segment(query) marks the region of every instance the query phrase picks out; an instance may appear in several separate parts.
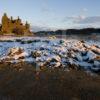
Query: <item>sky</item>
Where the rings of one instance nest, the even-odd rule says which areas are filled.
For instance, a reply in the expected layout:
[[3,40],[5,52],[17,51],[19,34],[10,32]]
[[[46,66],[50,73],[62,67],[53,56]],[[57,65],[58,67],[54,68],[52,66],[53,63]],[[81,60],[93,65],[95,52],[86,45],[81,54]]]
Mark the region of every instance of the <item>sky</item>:
[[100,25],[100,0],[1,0],[0,3],[0,19],[4,12],[6,12],[9,17],[12,16],[15,18],[17,18],[17,16],[21,16],[19,17],[24,21],[22,22],[28,21],[30,23],[34,30],[37,29],[47,28],[50,29],[62,29],[75,28],[92,27],[99,27]]

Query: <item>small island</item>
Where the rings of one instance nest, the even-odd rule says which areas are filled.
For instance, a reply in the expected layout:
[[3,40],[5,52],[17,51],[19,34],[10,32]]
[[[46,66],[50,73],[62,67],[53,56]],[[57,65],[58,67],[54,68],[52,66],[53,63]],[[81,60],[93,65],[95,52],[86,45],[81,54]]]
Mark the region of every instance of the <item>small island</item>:
[[0,35],[14,36],[32,36],[33,35],[31,31],[30,30],[30,24],[26,21],[25,25],[23,22],[22,24],[22,21],[18,15],[18,18],[17,19],[13,19],[12,15],[11,18],[8,17],[6,13],[5,12],[3,16],[2,16],[0,28]]

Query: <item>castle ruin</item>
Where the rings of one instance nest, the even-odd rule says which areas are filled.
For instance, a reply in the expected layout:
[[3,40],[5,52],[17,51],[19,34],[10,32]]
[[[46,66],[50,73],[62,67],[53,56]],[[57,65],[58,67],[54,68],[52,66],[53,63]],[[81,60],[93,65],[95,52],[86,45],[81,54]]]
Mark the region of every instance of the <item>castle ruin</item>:
[[6,35],[6,34],[19,35],[31,35],[32,33],[30,31],[30,25],[28,23],[27,21],[24,25],[22,22],[20,18],[18,17],[17,19],[13,19],[12,15],[11,18],[8,18],[7,14],[5,12],[4,15],[2,17],[0,29],[0,33]]

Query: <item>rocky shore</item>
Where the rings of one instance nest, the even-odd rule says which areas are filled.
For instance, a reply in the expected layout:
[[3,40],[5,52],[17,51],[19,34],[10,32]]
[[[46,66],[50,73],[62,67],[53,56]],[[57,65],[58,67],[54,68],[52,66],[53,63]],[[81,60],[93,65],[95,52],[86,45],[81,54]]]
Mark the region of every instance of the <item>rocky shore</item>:
[[83,70],[87,72],[97,73],[97,75],[100,71],[100,42],[98,41],[81,40],[71,39],[56,39],[42,38],[42,39],[38,37],[37,39],[35,38],[31,38],[25,37],[23,38],[16,38],[9,40],[11,39],[1,40],[0,43],[0,62],[2,63],[7,62],[15,64],[16,63],[21,62],[36,63],[34,64],[38,67],[37,68],[46,66],[48,69],[48,67],[53,68],[57,67],[60,68],[60,67],[66,70],[69,70],[71,67],[76,69]]

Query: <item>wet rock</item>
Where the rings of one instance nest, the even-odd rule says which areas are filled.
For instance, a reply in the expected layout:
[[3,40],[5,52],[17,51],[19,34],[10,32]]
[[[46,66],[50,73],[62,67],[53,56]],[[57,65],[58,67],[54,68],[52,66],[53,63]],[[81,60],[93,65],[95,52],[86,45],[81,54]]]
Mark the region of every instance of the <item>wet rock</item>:
[[82,43],[85,43],[85,41],[83,40],[79,41]]
[[95,73],[100,73],[100,67],[96,67],[95,64],[92,68],[91,66],[91,71]]
[[45,48],[44,47],[40,47],[40,50],[45,50]]
[[31,54],[33,58],[40,57],[41,55],[41,51],[34,51],[32,52],[31,53]]
[[100,68],[100,62],[98,61],[94,61],[94,66],[95,66]]
[[68,67],[69,70],[79,70],[80,68],[80,67],[74,64],[69,64]]
[[87,55],[87,51],[85,51],[81,52],[81,54],[82,56],[86,56]]
[[41,42],[41,40],[39,39],[35,39],[37,40],[33,40],[33,42]]
[[45,40],[43,41],[42,42],[50,43],[50,41],[48,40]]

